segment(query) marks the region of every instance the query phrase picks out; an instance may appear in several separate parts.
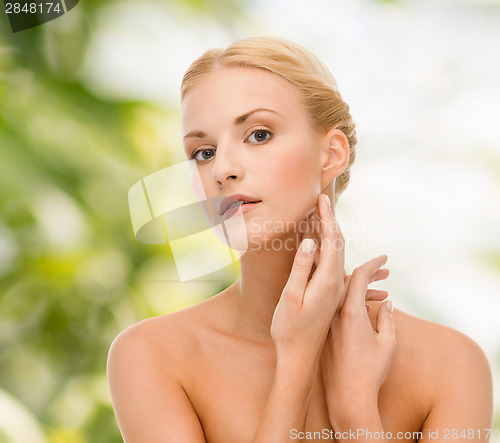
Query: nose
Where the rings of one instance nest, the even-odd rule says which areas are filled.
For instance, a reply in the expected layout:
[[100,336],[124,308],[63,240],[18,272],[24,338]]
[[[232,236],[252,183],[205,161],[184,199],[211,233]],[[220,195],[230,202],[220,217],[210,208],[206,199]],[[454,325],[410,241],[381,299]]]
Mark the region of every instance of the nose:
[[232,181],[240,181],[243,177],[243,171],[242,164],[234,148],[219,145],[217,149],[213,165],[212,175],[214,179],[221,188]]

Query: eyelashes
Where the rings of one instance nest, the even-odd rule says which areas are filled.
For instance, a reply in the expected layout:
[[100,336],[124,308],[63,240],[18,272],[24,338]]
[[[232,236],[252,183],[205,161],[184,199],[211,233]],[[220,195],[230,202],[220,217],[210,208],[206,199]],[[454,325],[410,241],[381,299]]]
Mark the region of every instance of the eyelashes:
[[249,140],[252,136],[256,136],[258,134],[262,135],[263,134],[267,134],[268,136],[269,137],[264,140],[256,140],[253,142],[261,144],[268,142],[273,136],[273,135],[270,130],[259,128],[255,128],[246,139],[245,142]]
[[[257,144],[261,145],[269,142],[274,136],[274,135],[270,130],[262,128],[254,128],[250,134],[245,139],[244,143]],[[204,148],[193,151],[190,158],[196,160],[198,163],[202,163],[206,161],[211,159],[215,154],[216,150],[215,148]],[[210,152],[214,154],[207,158],[205,155]],[[201,154],[202,158],[199,158],[199,154]],[[262,137],[265,136],[265,138]]]
[[199,159],[197,158],[198,154],[207,152],[208,151],[214,151],[214,156],[215,154],[215,149],[213,148],[207,148],[203,149],[195,150],[191,155],[191,159],[195,159],[198,162],[202,162],[208,160],[207,158],[203,159]]

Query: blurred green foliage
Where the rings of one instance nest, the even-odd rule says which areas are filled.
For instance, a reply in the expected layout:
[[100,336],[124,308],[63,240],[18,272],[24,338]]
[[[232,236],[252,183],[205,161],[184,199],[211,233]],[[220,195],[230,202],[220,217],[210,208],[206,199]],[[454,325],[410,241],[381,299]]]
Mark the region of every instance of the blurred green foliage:
[[[144,318],[178,310],[200,300],[171,294],[157,303],[143,293],[151,267],[174,268],[168,248],[138,243],[134,238],[129,217],[127,195],[130,186],[143,177],[172,163],[168,142],[158,135],[159,124],[176,118],[176,111],[143,102],[123,102],[104,99],[88,91],[79,76],[88,48],[93,23],[99,10],[112,2],[84,1],[68,14],[74,14],[70,27],[52,23],[48,33],[46,25],[13,34],[3,12],[0,21],[0,386],[13,402],[12,415],[18,405],[34,417],[46,441],[53,443],[73,442],[112,443],[121,441],[109,397],[105,373],[107,352],[114,337],[127,326]],[[209,15],[212,5],[208,0],[181,2],[192,13]],[[3,431],[0,441],[24,441],[21,434],[14,440]],[[238,2],[229,1],[231,11],[238,11]]]

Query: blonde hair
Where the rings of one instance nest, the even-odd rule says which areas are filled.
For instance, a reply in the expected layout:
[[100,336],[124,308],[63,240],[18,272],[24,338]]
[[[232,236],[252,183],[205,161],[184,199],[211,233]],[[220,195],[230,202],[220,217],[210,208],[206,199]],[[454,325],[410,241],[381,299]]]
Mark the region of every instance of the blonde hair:
[[349,105],[342,99],[335,79],[328,67],[317,57],[299,45],[284,39],[265,37],[257,37],[243,40],[234,43],[225,49],[212,49],[207,51],[190,65],[184,76],[181,86],[181,100],[207,74],[214,71],[219,67],[247,67],[263,69],[280,76],[292,84],[302,96],[306,111],[313,127],[320,132],[327,132],[332,129],[338,129],[343,132],[349,143],[350,148],[349,161],[345,170],[335,180],[335,202],[348,185],[350,177],[350,169],[355,159],[355,147],[357,142],[355,124],[350,113]]

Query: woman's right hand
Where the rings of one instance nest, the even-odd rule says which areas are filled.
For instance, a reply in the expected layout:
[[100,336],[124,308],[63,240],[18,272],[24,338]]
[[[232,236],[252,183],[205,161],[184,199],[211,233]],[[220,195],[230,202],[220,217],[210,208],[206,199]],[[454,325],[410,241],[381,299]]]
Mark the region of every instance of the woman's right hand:
[[[296,254],[290,276],[275,310],[271,326],[271,336],[276,346],[278,357],[285,355],[290,355],[295,359],[303,356],[308,360],[312,355],[319,358],[327,334],[334,315],[342,300],[345,292],[344,287],[344,246],[345,242],[337,222],[331,209],[329,198],[324,194],[320,194],[318,206],[320,215],[321,235],[319,252],[313,239],[304,237]],[[315,254],[319,254],[318,264],[310,280],[309,276],[313,266]]]

